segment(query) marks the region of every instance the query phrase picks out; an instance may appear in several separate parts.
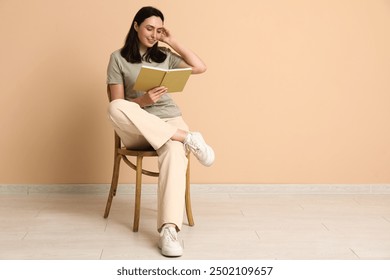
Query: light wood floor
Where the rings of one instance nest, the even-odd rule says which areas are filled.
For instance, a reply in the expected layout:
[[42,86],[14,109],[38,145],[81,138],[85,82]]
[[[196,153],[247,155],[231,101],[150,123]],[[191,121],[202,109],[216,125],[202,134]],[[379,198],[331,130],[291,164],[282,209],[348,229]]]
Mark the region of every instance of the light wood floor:
[[[192,197],[195,227],[183,226],[180,236],[183,240],[185,252],[181,259],[285,259],[291,260],[322,259],[327,260],[390,259],[390,195],[365,195],[331,194],[325,195],[245,194],[220,192],[222,193],[195,193]],[[140,232],[132,233],[133,195],[119,193],[114,200],[109,219],[102,218],[107,194],[53,193],[37,193],[35,194],[0,194],[0,259],[107,259],[164,259],[157,248],[156,215],[156,194],[143,195],[142,200]]]

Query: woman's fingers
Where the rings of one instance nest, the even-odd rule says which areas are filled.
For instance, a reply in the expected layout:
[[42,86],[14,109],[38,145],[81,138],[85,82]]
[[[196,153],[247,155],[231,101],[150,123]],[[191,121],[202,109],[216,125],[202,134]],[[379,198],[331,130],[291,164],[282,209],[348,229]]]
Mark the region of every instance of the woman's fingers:
[[156,103],[166,92],[167,94],[167,88],[165,87],[157,87],[150,90],[146,93],[149,97],[150,100],[152,104]]

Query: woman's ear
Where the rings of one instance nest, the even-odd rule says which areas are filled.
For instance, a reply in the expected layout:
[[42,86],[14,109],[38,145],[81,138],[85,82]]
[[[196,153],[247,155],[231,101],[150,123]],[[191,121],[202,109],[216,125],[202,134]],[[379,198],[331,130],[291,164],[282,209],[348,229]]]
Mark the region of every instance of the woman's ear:
[[134,27],[135,31],[139,32],[138,31],[138,27],[139,29],[138,24],[137,22],[134,22]]

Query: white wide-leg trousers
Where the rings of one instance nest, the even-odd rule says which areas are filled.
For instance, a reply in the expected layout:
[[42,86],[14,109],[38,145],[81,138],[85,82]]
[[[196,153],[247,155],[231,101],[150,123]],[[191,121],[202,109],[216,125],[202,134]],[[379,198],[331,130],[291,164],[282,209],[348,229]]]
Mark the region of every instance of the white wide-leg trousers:
[[183,144],[181,142],[169,140],[179,128],[188,132],[188,126],[181,117],[166,119],[162,119],[143,110],[138,104],[121,99],[117,99],[109,103],[108,113],[109,118],[113,125],[116,132],[120,137],[123,143],[127,148],[138,149],[143,149],[151,146],[157,151],[158,155],[159,176],[158,183],[158,206],[157,229],[160,230],[163,225],[167,223],[174,223],[180,231],[183,220],[183,214],[185,203],[185,194],[186,172],[188,161]]

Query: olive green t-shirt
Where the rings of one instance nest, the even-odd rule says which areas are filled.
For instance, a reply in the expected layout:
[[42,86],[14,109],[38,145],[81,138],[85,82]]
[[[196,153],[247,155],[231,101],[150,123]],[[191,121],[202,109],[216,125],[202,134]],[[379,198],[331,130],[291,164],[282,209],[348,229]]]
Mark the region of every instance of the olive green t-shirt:
[[[142,61],[142,63],[129,63],[126,59],[122,57],[119,49],[111,54],[107,70],[107,84],[124,84],[125,99],[130,101],[144,94],[144,92],[133,90],[133,87],[140,71],[142,65],[151,66],[166,69],[178,68],[178,66],[182,60],[182,58],[168,49],[164,48],[163,51],[168,55],[164,62],[160,63]],[[146,111],[161,118],[169,118],[181,116],[181,111],[169,94],[165,94],[153,105],[142,108]]]

